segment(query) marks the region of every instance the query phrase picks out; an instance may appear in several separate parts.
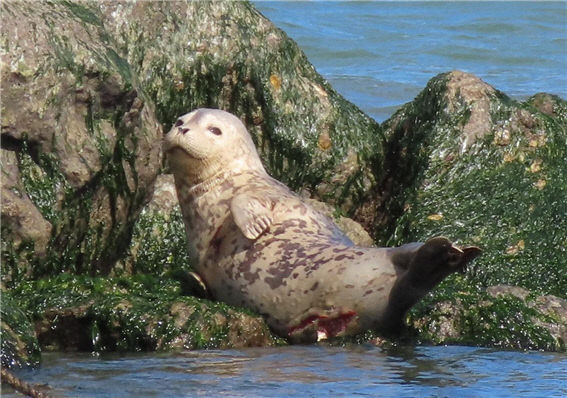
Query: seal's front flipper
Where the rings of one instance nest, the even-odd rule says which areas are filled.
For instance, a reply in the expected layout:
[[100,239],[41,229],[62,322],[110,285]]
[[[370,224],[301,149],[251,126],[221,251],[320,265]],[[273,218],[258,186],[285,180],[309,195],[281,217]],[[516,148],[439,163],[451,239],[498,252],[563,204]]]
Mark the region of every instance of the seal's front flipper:
[[257,239],[273,222],[272,213],[272,207],[268,200],[261,200],[256,197],[244,194],[233,197],[230,206],[234,221],[246,238],[253,240]]

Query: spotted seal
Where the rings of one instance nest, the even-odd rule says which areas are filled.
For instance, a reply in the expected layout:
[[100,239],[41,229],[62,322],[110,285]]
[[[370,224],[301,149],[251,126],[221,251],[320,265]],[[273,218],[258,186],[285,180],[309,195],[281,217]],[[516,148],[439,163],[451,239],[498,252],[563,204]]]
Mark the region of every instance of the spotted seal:
[[458,248],[444,237],[435,237],[423,243],[410,243],[399,247],[373,248],[355,246],[330,219],[314,210],[286,187],[266,173],[251,138],[242,122],[231,113],[210,109],[198,109],[179,118],[165,138],[164,148],[173,174],[186,229],[190,256],[195,270],[204,282],[212,297],[232,305],[247,307],[265,316],[268,323],[275,332],[292,340],[307,342],[340,335],[355,334],[371,328],[394,333],[402,326],[405,312],[449,274],[460,270],[481,251],[477,247]]

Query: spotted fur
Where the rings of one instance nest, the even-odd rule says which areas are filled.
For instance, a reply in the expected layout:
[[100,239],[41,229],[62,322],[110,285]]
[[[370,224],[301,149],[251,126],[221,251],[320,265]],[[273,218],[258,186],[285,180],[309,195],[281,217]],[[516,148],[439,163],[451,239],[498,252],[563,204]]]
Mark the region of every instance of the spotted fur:
[[219,110],[199,109],[180,117],[166,137],[164,145],[174,177],[186,228],[190,253],[195,269],[215,299],[234,305],[247,307],[264,315],[274,331],[295,341],[312,341],[337,335],[354,334],[370,328],[394,332],[399,329],[406,311],[446,276],[462,268],[480,252],[475,246],[460,250],[444,238],[434,238],[424,243],[414,243],[394,248],[376,248],[356,247],[330,219],[314,210],[284,185],[269,176],[262,165],[252,141],[241,121],[233,115]]

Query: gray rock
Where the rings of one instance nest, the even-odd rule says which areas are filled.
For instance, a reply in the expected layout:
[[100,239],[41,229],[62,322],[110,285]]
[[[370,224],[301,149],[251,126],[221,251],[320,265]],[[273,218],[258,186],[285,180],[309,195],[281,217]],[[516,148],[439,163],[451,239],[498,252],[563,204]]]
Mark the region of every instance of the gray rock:
[[[53,226],[45,219],[26,193],[20,174],[17,156],[14,151],[1,149],[1,158],[2,185],[1,192],[2,214],[1,222],[2,230],[3,253],[10,252],[14,253],[14,249],[29,245],[28,249],[37,257],[44,258],[46,254]],[[10,263],[3,262],[6,272],[11,266],[16,275],[4,272],[6,278],[11,278],[22,274],[27,275],[31,274],[31,266],[29,257],[23,255],[17,259],[6,256],[2,259]]]
[[[152,104],[140,91],[126,61],[118,55],[116,48],[93,14],[77,14],[83,7],[77,3],[26,3],[12,2],[3,4],[2,21],[3,64],[2,73],[2,147],[7,154],[3,156],[3,170],[9,183],[2,186],[3,198],[7,198],[10,207],[2,206],[3,239],[11,244],[11,251],[2,255],[13,264],[26,257],[33,257],[33,273],[37,275],[63,271],[108,273],[129,243],[132,225],[151,192],[153,182],[159,171],[161,159],[161,127],[156,119]],[[35,221],[35,225],[19,226],[23,218]],[[22,247],[22,236],[33,243],[27,247]]]

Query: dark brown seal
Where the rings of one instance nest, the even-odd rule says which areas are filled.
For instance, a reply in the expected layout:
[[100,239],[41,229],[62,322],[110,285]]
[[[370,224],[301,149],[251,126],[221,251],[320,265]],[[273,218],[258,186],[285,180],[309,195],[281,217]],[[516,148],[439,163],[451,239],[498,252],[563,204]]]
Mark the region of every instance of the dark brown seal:
[[371,328],[389,332],[399,330],[406,311],[449,274],[461,270],[481,251],[476,247],[458,248],[445,238],[437,237],[422,243],[413,243],[393,248],[371,248],[355,246],[331,220],[311,208],[285,186],[268,175],[262,165],[250,136],[239,118],[220,110],[198,109],[179,118],[165,138],[165,148],[174,177],[188,237],[189,250],[196,271],[214,298],[236,306],[245,306],[264,315],[275,332],[296,341],[313,341],[333,336],[358,333]]

